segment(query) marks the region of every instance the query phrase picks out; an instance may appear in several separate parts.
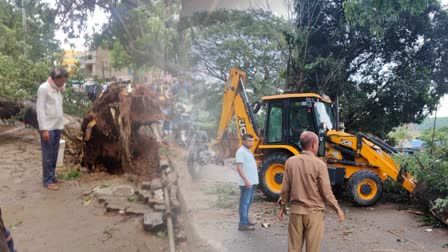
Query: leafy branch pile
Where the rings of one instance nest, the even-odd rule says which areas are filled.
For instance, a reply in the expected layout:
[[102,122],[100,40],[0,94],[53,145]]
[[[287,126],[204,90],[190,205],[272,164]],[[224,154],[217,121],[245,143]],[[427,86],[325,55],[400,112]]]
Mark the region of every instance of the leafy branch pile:
[[421,138],[425,143],[427,148],[415,157],[411,156],[406,156],[396,157],[401,165],[405,165],[414,176],[418,182],[417,186],[412,195],[417,201],[428,207],[428,209],[433,215],[446,224],[448,224],[448,143],[446,140],[448,131],[448,127],[443,127],[436,130],[434,136],[434,144],[432,140],[432,130],[423,131]]
[[4,0],[0,0],[0,96],[12,99],[21,99],[30,98],[35,96],[39,84],[46,80],[54,62],[60,57],[59,48],[58,44],[54,41],[54,33],[56,26],[54,22],[54,16],[49,9],[47,4],[38,2],[24,6],[27,11],[27,22],[25,27],[22,26],[22,18],[20,9],[15,7],[12,3]]

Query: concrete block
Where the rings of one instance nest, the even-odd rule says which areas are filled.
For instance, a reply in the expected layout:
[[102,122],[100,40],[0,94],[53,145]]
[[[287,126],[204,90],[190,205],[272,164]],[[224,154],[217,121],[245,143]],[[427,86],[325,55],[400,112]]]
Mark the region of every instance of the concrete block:
[[161,189],[163,186],[161,180],[162,179],[156,178],[158,179],[153,179],[150,184],[150,191],[154,192],[155,191]]
[[137,204],[135,204],[129,207],[125,210],[125,214],[129,216],[141,216],[145,214],[148,210],[149,209],[144,206],[146,205]]
[[113,195],[119,197],[129,197],[133,195],[134,195],[134,189],[132,186],[126,185],[117,185],[119,186],[115,186],[113,190]]
[[164,227],[163,214],[162,212],[161,212],[148,211],[144,213],[144,217],[143,222],[144,230],[150,232],[155,232],[159,231]]

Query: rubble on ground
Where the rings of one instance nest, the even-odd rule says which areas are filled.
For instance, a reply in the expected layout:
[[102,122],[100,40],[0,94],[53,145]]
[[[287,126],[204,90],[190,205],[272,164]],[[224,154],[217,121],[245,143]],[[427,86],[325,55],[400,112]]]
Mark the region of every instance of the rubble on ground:
[[146,180],[141,182],[139,188],[134,188],[133,186],[125,184],[113,185],[99,185],[84,193],[85,197],[96,198],[98,203],[105,208],[105,214],[119,214],[129,216],[143,217],[143,227],[145,231],[157,233],[162,230],[167,230],[167,218],[171,218],[173,224],[174,222],[175,238],[180,242],[185,241],[186,236],[182,226],[182,220],[180,216],[181,204],[178,195],[178,174],[167,165],[163,165],[160,178],[155,178],[151,180]]

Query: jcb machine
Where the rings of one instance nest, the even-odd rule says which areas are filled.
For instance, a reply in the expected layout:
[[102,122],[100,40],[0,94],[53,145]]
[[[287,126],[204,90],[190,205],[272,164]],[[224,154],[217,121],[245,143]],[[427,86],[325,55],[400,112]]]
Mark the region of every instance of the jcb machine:
[[362,206],[374,205],[381,198],[383,181],[390,177],[411,193],[415,187],[416,181],[404,168],[400,166],[389,156],[399,152],[380,139],[371,135],[360,133],[353,135],[338,130],[337,123],[333,114],[333,105],[330,100],[319,95],[311,93],[284,94],[262,97],[262,104],[266,116],[264,129],[258,129],[253,113],[261,107],[252,108],[249,103],[244,83],[247,75],[243,71],[233,68],[224,89],[222,109],[216,140],[211,143],[210,148],[220,143],[234,115],[240,143],[242,134],[249,133],[254,135],[254,145],[251,150],[255,155],[259,168],[260,188],[267,197],[277,199],[280,193],[282,183],[285,162],[288,158],[301,152],[299,137],[302,132],[306,130],[315,132],[319,136],[320,144],[318,156],[327,163],[331,184],[336,185],[346,183],[349,194],[355,203]]

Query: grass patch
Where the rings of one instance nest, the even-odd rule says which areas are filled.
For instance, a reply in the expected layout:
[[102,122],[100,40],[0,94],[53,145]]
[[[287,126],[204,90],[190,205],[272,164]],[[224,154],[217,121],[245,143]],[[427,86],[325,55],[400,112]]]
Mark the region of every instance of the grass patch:
[[278,208],[274,208],[264,211],[265,214],[273,215],[271,214],[277,214],[279,210]]
[[158,152],[160,153],[158,154],[164,156],[169,157],[173,157],[173,155],[169,149],[164,146],[162,146],[163,147],[160,147]]
[[69,171],[62,172],[57,175],[57,176],[59,179],[68,180],[73,180],[79,178],[82,174],[82,172],[78,170],[67,170]]
[[206,188],[203,190],[206,194],[215,195],[217,196],[215,202],[213,202],[212,206],[218,208],[235,208],[238,202],[238,189],[236,185],[232,184],[218,184],[211,187]]
[[112,183],[108,182],[106,182],[102,184],[101,183],[100,188],[107,188],[112,186]]
[[135,195],[133,195],[127,198],[127,200],[128,202],[133,203],[137,201],[137,196]]

